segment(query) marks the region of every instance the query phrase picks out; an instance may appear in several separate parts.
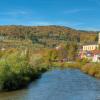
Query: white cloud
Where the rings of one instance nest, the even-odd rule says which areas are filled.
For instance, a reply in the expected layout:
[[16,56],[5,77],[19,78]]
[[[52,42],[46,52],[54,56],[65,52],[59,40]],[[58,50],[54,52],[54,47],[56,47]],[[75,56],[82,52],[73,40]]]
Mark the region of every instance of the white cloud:
[[93,11],[95,9],[91,9],[87,8],[88,9],[71,9],[64,11],[64,14],[73,14],[82,12],[89,11]]
[[70,14],[77,13],[81,11],[80,9],[70,9],[72,10],[67,10],[63,12],[66,14]]
[[0,12],[0,15],[6,16],[5,15],[11,16],[20,15],[27,15],[31,13],[27,11],[23,11],[19,10],[18,11],[14,10],[16,11],[10,11]]

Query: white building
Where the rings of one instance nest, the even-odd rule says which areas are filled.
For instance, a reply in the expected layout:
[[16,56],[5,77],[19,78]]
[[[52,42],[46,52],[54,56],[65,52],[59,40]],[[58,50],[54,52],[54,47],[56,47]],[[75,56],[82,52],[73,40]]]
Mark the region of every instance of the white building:
[[92,61],[95,62],[100,62],[100,50],[96,50],[92,53],[94,54],[93,57]]
[[100,39],[100,34],[99,32],[98,39],[98,43],[92,43],[84,45],[83,46],[83,51],[91,51],[99,49]]
[[85,44],[87,45],[83,45],[83,51],[91,51],[96,50],[100,47],[99,46],[98,44]]

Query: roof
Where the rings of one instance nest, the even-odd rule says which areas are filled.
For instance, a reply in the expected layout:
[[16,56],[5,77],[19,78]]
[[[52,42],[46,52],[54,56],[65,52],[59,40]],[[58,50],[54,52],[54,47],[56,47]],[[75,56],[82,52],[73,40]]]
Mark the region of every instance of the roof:
[[100,50],[93,50],[92,52],[94,55],[99,54],[100,54]]
[[90,45],[98,45],[98,43],[96,42],[89,42],[91,43],[87,43],[83,44],[83,46]]

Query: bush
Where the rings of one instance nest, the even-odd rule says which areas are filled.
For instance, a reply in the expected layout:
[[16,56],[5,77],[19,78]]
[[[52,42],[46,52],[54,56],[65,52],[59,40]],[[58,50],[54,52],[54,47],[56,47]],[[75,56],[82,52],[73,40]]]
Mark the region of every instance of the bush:
[[87,63],[89,63],[89,60],[85,58],[81,60],[81,64],[84,65]]
[[87,65],[82,66],[81,70],[86,73],[97,78],[100,78],[100,68],[99,64],[91,63],[89,64],[85,64]]
[[[26,53],[20,50],[18,51],[13,52],[11,53],[10,51],[10,55],[6,53],[8,52],[8,50],[2,58],[1,56],[0,63],[0,86],[2,90],[15,90],[21,88],[22,88],[28,85],[29,82],[38,78],[39,76],[40,78],[41,73],[45,72],[47,69],[47,65],[42,63],[45,61],[40,57],[36,56],[36,57],[31,54],[28,54],[29,52],[30,51],[26,52]],[[29,58],[31,57],[30,55],[34,56],[31,58],[33,59]],[[31,61],[35,63],[31,63],[30,59]]]

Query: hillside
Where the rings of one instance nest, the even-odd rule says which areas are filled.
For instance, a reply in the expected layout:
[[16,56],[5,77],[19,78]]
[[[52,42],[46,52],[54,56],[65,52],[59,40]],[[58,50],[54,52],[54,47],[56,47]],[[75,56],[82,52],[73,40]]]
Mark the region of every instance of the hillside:
[[72,42],[85,43],[89,42],[93,42],[97,40],[97,35],[96,33],[98,32],[88,31],[82,31],[73,29],[68,27],[60,26],[0,26],[0,39],[3,43],[4,40],[31,40],[33,44],[38,44],[43,46],[52,47],[58,45],[60,43]]

